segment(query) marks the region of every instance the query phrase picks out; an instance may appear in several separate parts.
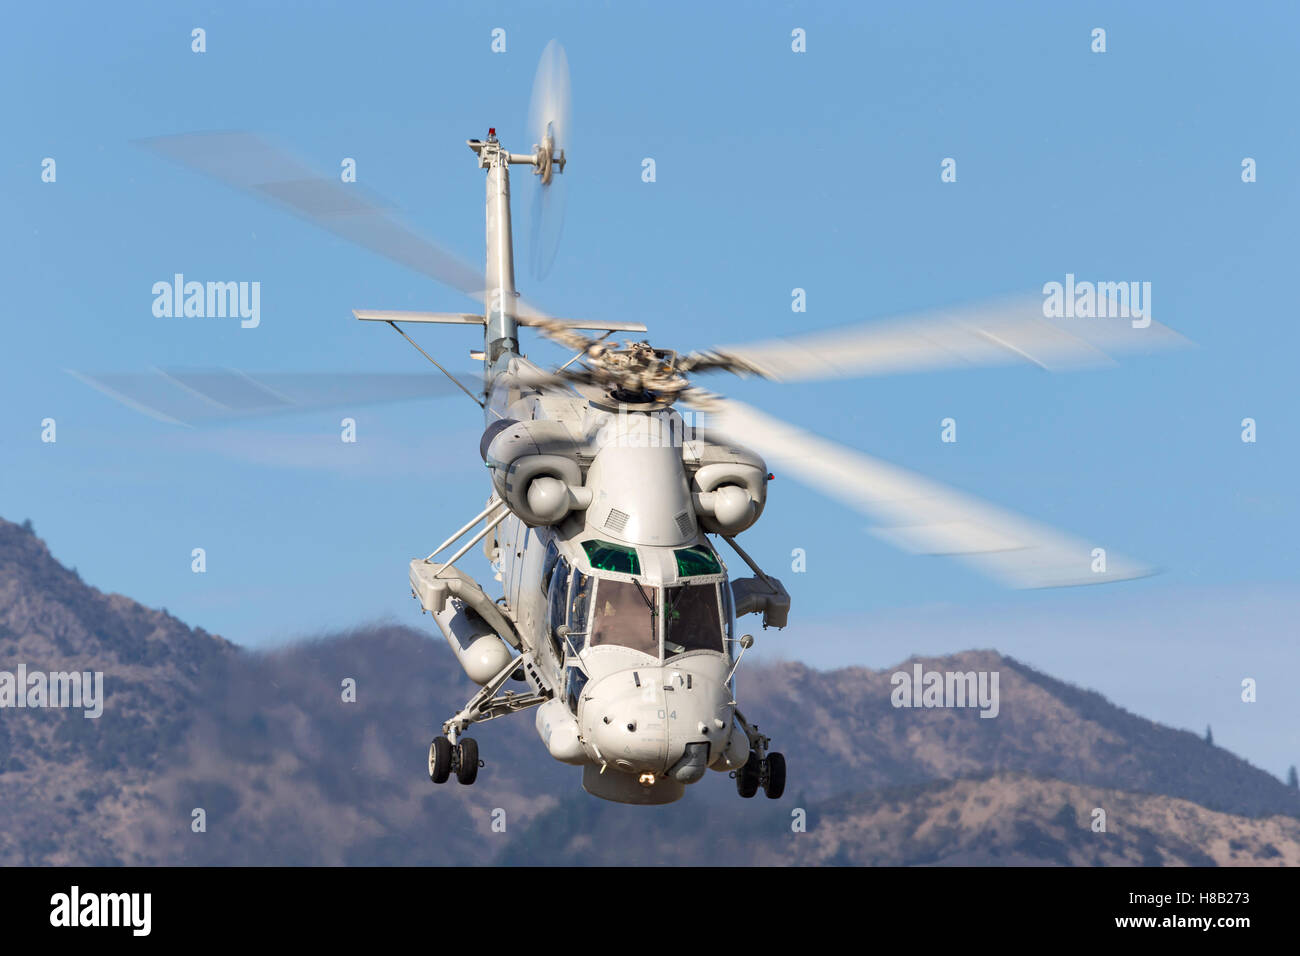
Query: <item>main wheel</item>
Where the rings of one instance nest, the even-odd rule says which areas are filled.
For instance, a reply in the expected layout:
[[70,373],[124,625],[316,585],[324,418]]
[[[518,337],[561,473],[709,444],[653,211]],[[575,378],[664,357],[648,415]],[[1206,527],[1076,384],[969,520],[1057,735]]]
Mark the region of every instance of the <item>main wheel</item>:
[[740,796],[747,799],[752,798],[757,793],[761,780],[761,764],[756,753],[750,752],[745,765],[737,771],[736,776],[737,789]]
[[463,785],[471,785],[475,782],[479,767],[478,747],[476,741],[470,738],[462,738],[458,744],[458,764],[456,772],[458,781]]
[[438,736],[432,742],[429,749],[429,775],[432,782],[436,784],[445,783],[449,778],[452,762],[452,745],[446,736]]
[[766,796],[770,799],[779,799],[783,794],[786,782],[786,764],[783,754],[776,752],[769,754],[765,761],[765,775],[764,788]]

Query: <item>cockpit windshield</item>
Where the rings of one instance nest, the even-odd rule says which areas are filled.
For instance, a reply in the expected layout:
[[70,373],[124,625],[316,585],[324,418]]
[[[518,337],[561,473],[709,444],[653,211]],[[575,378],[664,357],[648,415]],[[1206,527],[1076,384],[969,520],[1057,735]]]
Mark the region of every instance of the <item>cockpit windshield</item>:
[[711,583],[664,588],[664,647],[666,657],[696,650],[723,651],[722,627],[717,584]]
[[[724,652],[724,628],[730,629],[730,607],[723,604],[717,577],[725,573],[717,557],[709,548],[700,545],[674,550],[679,580],[687,579],[687,583],[664,588],[649,586],[638,580],[642,566],[637,549],[606,541],[590,540],[581,543],[593,571],[630,576],[632,580],[587,574],[575,567],[568,593],[568,636],[575,651],[603,645],[629,648],[656,658],[696,651]],[[706,576],[715,578],[707,583],[690,583]]]
[[655,657],[659,657],[658,634],[658,619],[659,589],[645,586],[637,582],[628,582],[610,579],[601,579],[598,584],[589,645],[594,646],[609,644],[630,648]]

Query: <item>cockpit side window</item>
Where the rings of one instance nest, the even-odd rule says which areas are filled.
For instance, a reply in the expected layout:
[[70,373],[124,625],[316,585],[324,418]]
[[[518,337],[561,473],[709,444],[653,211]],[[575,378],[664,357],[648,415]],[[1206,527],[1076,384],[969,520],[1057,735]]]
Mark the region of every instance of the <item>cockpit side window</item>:
[[576,650],[580,650],[586,642],[591,598],[594,580],[575,568],[572,574],[572,586],[570,592],[568,621],[571,633],[570,642]]
[[664,597],[665,655],[669,656],[695,650],[723,651],[723,635],[717,585],[712,583],[666,588]]
[[617,645],[635,650],[659,658],[658,619],[658,589],[635,582],[601,579],[596,592],[590,644],[594,646],[603,645]]

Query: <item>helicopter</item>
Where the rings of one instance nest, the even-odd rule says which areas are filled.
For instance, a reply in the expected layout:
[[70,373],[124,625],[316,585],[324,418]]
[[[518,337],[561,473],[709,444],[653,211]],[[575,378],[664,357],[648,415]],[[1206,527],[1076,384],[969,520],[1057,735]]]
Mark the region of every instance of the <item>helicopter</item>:
[[[434,784],[474,784],[484,763],[469,729],[479,723],[531,710],[538,736],[552,759],[581,768],[583,789],[598,798],[641,806],[673,803],[711,770],[733,776],[739,797],[782,797],[786,784],[786,759],[738,706],[737,673],[754,639],[737,622],[753,614],[764,629],[788,626],[791,594],[736,541],[764,515],[773,465],[876,522],[875,533],[907,551],[961,557],[1017,588],[1108,583],[1145,576],[1150,568],[1115,553],[1098,556],[1088,544],[796,427],[697,385],[691,376],[721,372],[773,381],[819,381],[919,370],[1028,362],[1051,371],[1093,366],[1117,353],[1179,346],[1182,337],[1154,320],[1139,328],[1121,319],[1053,320],[1032,297],[684,354],[612,335],[647,332],[643,323],[557,318],[519,295],[515,280],[510,167],[526,167],[535,179],[532,262],[535,277],[550,269],[561,229],[571,136],[570,77],[564,48],[552,40],[538,64],[530,112],[532,151],[511,153],[494,129],[466,141],[486,179],[486,268],[470,267],[394,219],[390,205],[308,168],[251,133],[191,134],[145,141],[146,147],[263,199],[458,290],[481,304],[481,312],[354,310],[355,319],[390,325],[435,365],[451,384],[477,403],[485,421],[479,449],[491,485],[484,508],[408,569],[409,588],[478,690],[446,720],[429,746],[427,774]],[[188,400],[198,396],[209,411],[246,413],[304,407],[317,401],[308,378],[175,370],[164,375]],[[453,375],[408,336],[411,325],[482,326],[481,379]],[[172,406],[144,397],[130,376],[83,376],[89,383],[158,418],[185,420]],[[522,349],[525,329],[575,353],[556,369],[535,364]],[[496,598],[457,563],[480,545],[503,594]],[[375,383],[329,377],[331,393]],[[747,573],[735,575],[720,543]]]

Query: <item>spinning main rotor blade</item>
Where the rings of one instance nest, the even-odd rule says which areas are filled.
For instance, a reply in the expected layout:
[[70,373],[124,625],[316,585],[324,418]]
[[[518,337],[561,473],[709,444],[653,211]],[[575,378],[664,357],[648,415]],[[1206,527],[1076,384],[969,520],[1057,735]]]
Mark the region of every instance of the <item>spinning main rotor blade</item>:
[[725,367],[783,381],[829,380],[956,367],[998,365],[1027,362],[1055,371],[1113,364],[1110,354],[1160,350],[1189,344],[1181,335],[1153,320],[1146,328],[1134,328],[1130,318],[1044,318],[1042,297],[1022,296],[979,305],[936,310],[912,317],[870,322],[747,345],[719,348],[703,354],[697,368]]
[[[195,133],[139,140],[141,145],[173,161],[218,180],[260,200],[271,203],[334,234],[459,291],[477,301],[484,302],[486,281],[483,269],[469,265],[398,220],[396,207],[356,183],[342,183],[337,172],[330,176],[317,172],[282,148],[253,133],[238,131]],[[517,306],[521,315],[545,315],[540,309],[521,303]]]
[[797,479],[880,523],[873,532],[892,544],[915,553],[958,556],[1015,588],[1039,588],[1097,584],[1146,576],[1154,572],[1105,548],[1105,571],[1094,571],[1093,544],[1083,542],[907,471],[826,440],[732,400],[711,397],[705,400],[687,398],[707,414],[710,425],[763,453],[769,464],[794,474]]
[[[70,374],[124,404],[151,417],[175,424],[189,425],[336,407],[352,407],[376,403],[439,397],[459,392],[454,382],[425,373],[288,373],[254,374],[232,369],[157,369],[150,373],[92,374],[70,370]],[[481,379],[462,375],[459,380],[471,390],[481,388]]]

